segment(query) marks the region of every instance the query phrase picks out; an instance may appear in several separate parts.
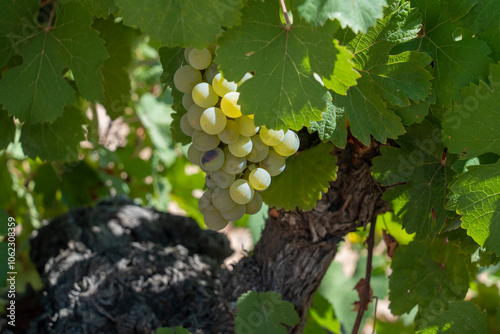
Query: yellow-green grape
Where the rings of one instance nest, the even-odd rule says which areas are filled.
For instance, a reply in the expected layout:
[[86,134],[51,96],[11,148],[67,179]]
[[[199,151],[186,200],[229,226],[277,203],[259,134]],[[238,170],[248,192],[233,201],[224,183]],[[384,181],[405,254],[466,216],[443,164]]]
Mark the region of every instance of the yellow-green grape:
[[199,150],[192,144],[191,144],[188,149],[187,153],[188,159],[192,164],[197,165],[199,166],[201,162],[201,157],[203,153],[203,152]]
[[254,76],[250,73],[248,71],[238,83],[237,86],[240,87],[243,83],[249,79],[250,79]]
[[228,144],[229,151],[235,156],[238,157],[244,157],[248,155],[251,151],[253,146],[251,139],[249,137],[240,135],[236,141],[234,143]]
[[221,168],[225,160],[223,151],[218,146],[214,149],[209,151],[204,152],[202,156],[201,155],[200,166],[205,170],[211,172],[215,171]]
[[200,70],[204,70],[205,69],[211,64],[212,60],[212,56],[210,52],[207,48],[199,49],[193,48],[189,53],[189,57],[188,55],[190,65],[196,69]]
[[183,96],[182,100],[182,104],[185,109],[188,110],[189,110],[190,107],[195,104],[190,93],[185,93]]
[[260,167],[261,167],[268,171],[271,176],[275,176],[279,174],[284,170],[286,165],[285,159],[286,158],[276,153],[274,150],[270,150],[267,157],[262,161],[260,163]]
[[187,113],[181,117],[180,123],[180,127],[183,133],[189,136],[193,136],[192,135],[195,130],[190,124],[189,120],[188,119]]
[[219,139],[225,144],[229,144],[233,143],[238,139],[239,135],[239,128],[235,121],[228,119],[226,123],[226,125],[223,131],[218,134]]
[[214,210],[212,211],[208,211],[204,213],[204,220],[207,227],[212,230],[217,231],[221,230],[227,226],[229,222],[228,220],[223,217],[219,210]]
[[232,118],[237,118],[241,116],[242,116],[241,109],[239,105],[237,103],[239,97],[239,93],[237,92],[230,92],[225,95],[224,96],[221,101],[221,109],[226,116]]
[[187,118],[191,127],[192,127],[196,130],[202,130],[202,128],[200,122],[201,115],[205,109],[198,106],[194,104],[189,109],[187,113]]
[[210,134],[215,135],[221,133],[224,129],[226,127],[227,119],[220,109],[216,107],[211,107],[206,109],[205,109],[201,115],[200,120],[200,124],[202,129],[206,132]]
[[191,93],[194,87],[202,81],[202,77],[200,72],[191,66],[190,65],[186,65],[181,67],[175,72],[174,77],[174,84],[177,89],[183,93]]
[[230,174],[220,169],[216,171],[211,175],[211,179],[217,187],[224,188],[229,188],[231,184],[235,181],[235,174]]
[[212,198],[213,190],[211,189],[207,189],[200,198],[198,202],[198,207],[200,212],[204,212],[216,210],[212,202]]
[[194,49],[194,47],[188,47],[184,49],[184,57],[187,62],[189,62],[189,54],[192,49]]
[[236,92],[237,86],[238,85],[234,82],[227,81],[222,75],[223,74],[220,73],[216,74],[212,81],[212,85],[215,91],[220,97],[224,97],[227,93],[232,92]]
[[248,161],[256,163],[261,161],[267,157],[269,150],[269,146],[263,143],[259,135],[253,135],[255,136],[250,137],[252,141],[252,150],[246,157]]
[[205,82],[201,82],[195,85],[192,91],[192,97],[194,102],[199,106],[203,108],[208,108],[216,105],[218,101],[218,96],[213,89],[211,85]]
[[230,152],[228,147],[225,147],[223,151],[225,155],[225,161],[221,168],[223,171],[229,174],[238,174],[242,172],[246,167],[247,163],[247,159],[243,157],[237,157],[235,156]]
[[256,190],[262,191],[268,188],[271,182],[271,177],[268,171],[262,168],[256,168],[250,173],[249,178],[249,182],[252,187]]
[[238,220],[242,218],[243,217],[245,213],[246,207],[245,205],[237,204],[231,209],[226,211],[221,211],[222,216],[226,219],[233,222]]
[[262,207],[262,205],[263,201],[261,196],[260,193],[256,192],[255,191],[254,196],[250,202],[246,204],[246,208],[245,213],[248,214],[252,215],[257,213],[258,212],[259,212]]
[[283,140],[278,144],[274,146],[273,147],[276,152],[281,155],[285,157],[291,156],[292,155],[296,153],[299,148],[300,144],[300,141],[297,134],[293,131],[292,130],[288,130],[285,134]]
[[266,145],[270,146],[274,146],[280,143],[284,138],[284,131],[282,130],[278,130],[268,129],[264,126],[262,126],[260,130],[259,135],[262,140]]
[[238,179],[229,187],[229,193],[232,200],[238,204],[246,204],[250,202],[254,195],[254,188],[250,185],[248,181],[244,179]]
[[219,73],[218,66],[216,63],[212,63],[205,71],[204,73],[205,81],[211,83],[216,75]]
[[204,152],[209,151],[216,148],[219,144],[220,140],[217,136],[208,134],[203,131],[197,130],[196,129],[193,133],[192,138],[192,143],[197,150]]
[[212,202],[217,209],[221,211],[227,211],[233,208],[236,204],[232,199],[229,193],[229,189],[227,188],[217,188],[213,191],[212,198]]
[[255,126],[254,121],[251,117],[244,115],[240,117],[235,119],[235,120],[238,125],[240,130],[240,134],[241,134],[248,137],[252,136],[258,132],[259,131],[259,127]]
[[205,178],[205,183],[208,188],[213,189],[217,188],[217,184],[215,183],[213,173],[207,173],[206,177]]

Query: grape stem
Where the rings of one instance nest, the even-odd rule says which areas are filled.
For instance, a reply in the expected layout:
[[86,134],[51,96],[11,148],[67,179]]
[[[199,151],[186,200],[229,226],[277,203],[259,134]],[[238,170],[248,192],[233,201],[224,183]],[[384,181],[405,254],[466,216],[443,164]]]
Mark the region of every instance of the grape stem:
[[286,30],[290,30],[291,26],[290,20],[288,15],[287,10],[285,3],[285,0],[280,0],[281,5],[283,14],[286,22],[286,26],[285,28]]

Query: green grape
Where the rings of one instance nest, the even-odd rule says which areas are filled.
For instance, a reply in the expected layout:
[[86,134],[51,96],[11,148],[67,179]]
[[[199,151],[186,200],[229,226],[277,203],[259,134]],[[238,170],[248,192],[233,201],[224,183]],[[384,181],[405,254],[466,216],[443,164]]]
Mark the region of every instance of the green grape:
[[246,208],[245,213],[250,215],[255,214],[261,210],[263,201],[261,196],[260,193],[256,192],[255,191],[254,196],[251,201],[246,204]]
[[241,135],[249,137],[254,135],[259,131],[259,127],[255,127],[254,121],[251,117],[244,115],[240,117],[235,119],[235,120],[238,125],[240,129],[240,133]]
[[192,97],[194,102],[199,106],[203,108],[207,108],[212,107],[216,105],[218,101],[218,96],[213,89],[211,85],[205,82],[201,82],[195,85],[192,91]]
[[260,130],[259,135],[262,140],[262,142],[269,146],[274,146],[280,143],[284,138],[284,131],[282,130],[276,130],[268,129],[264,126],[262,126]]
[[187,62],[189,62],[189,54],[192,49],[194,49],[194,47],[188,47],[184,49],[184,57]]
[[241,112],[240,107],[237,103],[239,96],[240,93],[236,92],[230,92],[225,95],[224,96],[221,101],[221,109],[226,116],[232,118],[237,118],[243,115]]
[[203,153],[203,152],[199,150],[192,144],[191,144],[188,149],[187,154],[189,160],[192,164],[200,166],[201,157]]
[[248,161],[256,163],[261,161],[267,157],[269,150],[269,146],[263,143],[259,135],[255,135],[251,137],[250,137],[252,141],[252,150],[248,155],[247,157],[246,157]]
[[193,136],[192,135],[195,130],[190,124],[189,120],[188,119],[187,113],[181,117],[180,123],[180,127],[183,133],[189,136]]
[[[214,180],[214,176],[212,175],[215,173],[207,173],[207,175],[205,177],[205,183],[207,187],[211,189],[215,189],[217,186],[217,185]],[[217,172],[216,170],[215,174]]]
[[182,104],[185,109],[188,110],[189,110],[190,107],[195,104],[190,93],[185,93],[183,96],[182,100]]
[[211,178],[214,183],[217,187],[224,188],[229,188],[231,184],[235,181],[235,174],[229,174],[222,170],[217,170],[212,174]]
[[245,213],[246,207],[245,205],[237,204],[231,209],[226,211],[221,211],[222,216],[226,219],[233,222],[238,220],[242,218],[243,217]]
[[223,131],[218,134],[219,139],[225,144],[229,144],[233,143],[238,139],[239,135],[239,128],[236,122],[232,120],[228,119],[226,123],[226,125]]
[[199,211],[203,213],[204,212],[216,210],[212,202],[212,198],[213,190],[211,189],[207,189],[200,198],[198,202],[198,207]]
[[181,67],[175,72],[174,77],[174,84],[177,89],[183,93],[190,93],[197,84],[201,83],[202,79],[201,73],[190,65],[186,65]]
[[211,63],[212,61],[212,56],[210,52],[207,48],[199,49],[193,48],[189,53],[189,57],[188,55],[189,60],[188,61],[192,67],[199,70],[203,70],[207,68]]
[[202,129],[209,134],[216,135],[223,131],[226,126],[227,120],[226,116],[222,112],[220,108],[214,107],[206,108],[201,115],[200,120],[200,124]]
[[247,164],[247,159],[246,159],[242,157],[237,157],[235,156],[230,152],[228,147],[225,147],[223,151],[225,155],[225,161],[221,168],[223,171],[229,174],[238,174],[242,172],[245,168]]
[[248,155],[251,151],[253,145],[251,140],[249,137],[240,135],[236,141],[234,143],[228,144],[229,151],[235,156],[238,157],[244,157]]
[[213,191],[212,198],[212,202],[217,209],[221,211],[227,211],[232,209],[236,204],[231,198],[230,194],[229,193],[229,189],[225,188],[217,188]]
[[268,171],[262,168],[256,168],[250,173],[249,178],[249,182],[252,187],[256,190],[262,191],[268,188],[271,182],[271,177]]
[[220,169],[223,164],[225,160],[223,151],[219,148],[218,147],[214,149],[209,151],[204,152],[201,158],[200,163],[201,161],[200,167],[207,171],[212,172],[217,170]]
[[250,202],[254,195],[254,188],[250,185],[248,181],[244,179],[238,179],[229,187],[229,193],[232,200],[238,204],[246,204]]
[[205,71],[204,73],[205,81],[211,83],[216,75],[219,73],[218,66],[216,63],[212,63]]
[[279,174],[284,170],[286,165],[285,158],[274,151],[270,150],[268,155],[264,160],[260,162],[260,167],[261,167],[268,171],[271,176],[275,176]]
[[212,81],[212,85],[215,91],[220,97],[224,97],[227,93],[232,92],[236,92],[237,86],[238,85],[234,82],[230,82],[223,78],[222,73],[217,73],[219,74],[216,74]]
[[292,155],[296,153],[299,148],[300,144],[300,142],[298,136],[294,131],[290,130],[288,130],[285,134],[283,140],[278,144],[274,146],[273,147],[276,152],[281,155],[285,157],[291,156]]
[[214,210],[212,211],[208,211],[204,213],[204,220],[207,227],[212,230],[217,231],[221,230],[227,226],[229,222],[228,220],[223,217],[219,210]]
[[217,136],[208,134],[203,131],[197,130],[196,129],[193,133],[192,138],[192,142],[195,148],[203,152],[209,151],[214,149],[219,145],[220,141],[220,140]]
[[240,87],[243,83],[249,79],[250,79],[254,76],[250,73],[248,71],[238,83],[237,86]]
[[191,127],[192,127],[196,130],[202,130],[202,128],[200,122],[201,115],[205,109],[198,106],[194,104],[189,109],[187,113],[187,118]]

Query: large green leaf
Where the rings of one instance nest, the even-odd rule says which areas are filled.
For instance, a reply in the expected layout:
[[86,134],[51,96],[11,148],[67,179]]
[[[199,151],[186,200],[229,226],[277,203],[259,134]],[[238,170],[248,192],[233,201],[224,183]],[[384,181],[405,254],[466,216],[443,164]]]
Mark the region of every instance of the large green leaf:
[[115,0],[78,0],[82,6],[86,8],[90,13],[98,17],[107,17],[111,14],[117,10]]
[[[24,58],[22,65],[7,70],[0,81],[0,101],[10,114],[23,122],[28,120],[32,123],[52,122],[58,117],[62,115],[64,106],[72,104],[75,100],[75,91],[64,76],[65,70],[70,69],[74,78],[76,86],[83,97],[92,101],[103,99],[102,75],[100,69],[108,55],[103,45],[103,40],[98,38],[98,32],[89,27],[92,22],[92,17],[75,2],[70,2],[66,4],[54,3],[57,8],[57,14],[54,22],[48,22],[46,27],[38,25],[36,20],[32,21],[27,17],[19,17],[20,20],[27,20],[24,28],[27,33],[17,42],[15,52]],[[9,5],[18,1],[9,1]]]
[[16,127],[14,122],[13,117],[9,116],[7,112],[0,107],[0,150],[6,149],[10,142],[14,141],[15,137]]
[[445,118],[443,124],[443,140],[451,152],[460,154],[465,158],[475,157],[482,154],[490,152],[500,154],[500,92],[498,91],[500,79],[500,65],[491,65],[489,79],[491,87],[481,80],[478,85],[472,84],[462,90],[462,100],[454,105],[453,109],[449,109],[445,114]]
[[[452,100],[460,100],[460,89],[472,82],[477,82],[478,78],[486,76],[491,59],[486,56],[491,52],[486,43],[474,37],[472,33],[466,33],[463,28],[467,28],[461,20],[453,22],[447,12],[448,2],[443,0],[411,0],[412,6],[418,8],[425,20],[425,25],[420,33],[421,38],[411,44],[410,49],[417,48],[421,51],[426,52],[433,58],[434,74],[434,87],[439,105],[451,108]],[[454,2],[451,6],[455,6]]]
[[314,77],[313,72],[328,78],[334,73],[334,60],[339,52],[333,41],[333,34],[339,26],[331,22],[322,27],[314,28],[299,18],[296,19],[290,30],[285,29],[279,18],[279,8],[275,3],[252,0],[243,10],[242,25],[226,32],[218,41],[219,45],[215,61],[227,79],[238,82],[246,72],[255,71],[254,77],[246,82],[238,89],[240,92],[239,103],[244,114],[255,114],[256,125],[265,125],[269,128],[285,129],[290,128],[297,130],[310,124],[310,120],[320,120],[326,105],[324,98],[327,91]]
[[272,291],[259,293],[254,291],[250,291],[241,296],[237,302],[238,313],[235,319],[235,330],[237,334],[249,333],[270,334],[285,334],[289,332],[282,324],[292,326],[297,324],[301,321],[294,308],[292,303],[282,300],[281,295]]
[[58,118],[53,124],[45,123],[37,124],[25,123],[22,128],[20,140],[25,154],[33,159],[38,157],[42,160],[55,161],[53,160],[64,161],[71,161],[78,160],[78,153],[79,143],[85,139],[85,131],[82,126],[87,121],[80,110],[75,107],[69,107],[65,109],[63,116]]
[[145,0],[140,2],[133,0],[117,0],[117,4],[121,9],[120,13],[123,17],[126,24],[140,29],[168,47],[181,47],[192,46],[201,48],[206,46],[210,43],[215,43],[217,35],[221,33],[221,26],[228,27],[238,24],[239,20],[239,10],[244,3],[239,0]]
[[309,210],[313,208],[324,192],[328,191],[329,182],[335,180],[337,168],[336,164],[336,158],[329,153],[332,151],[332,145],[327,143],[319,145],[290,157],[286,161],[287,165],[284,171],[280,174],[272,178],[271,184],[268,189],[261,193],[262,197],[267,204],[272,207],[283,208],[287,210],[293,210],[296,208],[303,210]]
[[489,252],[493,251],[500,256],[500,161],[491,165],[469,166],[468,172],[458,175],[457,179],[450,187],[453,192],[458,195],[456,206],[457,212],[463,215],[462,220],[462,227],[466,228],[469,235]]
[[349,122],[352,134],[368,146],[371,139],[370,135],[379,141],[384,142],[389,138],[394,138],[405,132],[400,119],[393,111],[387,108],[387,104],[404,107],[410,105],[410,101],[418,102],[424,100],[431,92],[430,74],[424,67],[431,63],[431,58],[426,54],[413,51],[404,52],[394,55],[390,52],[396,45],[416,38],[420,27],[420,19],[414,11],[410,10],[409,3],[404,3],[398,7],[394,6],[393,11],[365,34],[358,34],[348,43],[348,49],[355,55],[354,60],[357,70],[363,75],[358,81],[358,85],[350,88],[346,96],[334,95],[334,102],[335,106],[344,110]]
[[309,23],[317,25],[322,25],[328,20],[338,19],[343,27],[349,26],[355,33],[360,32],[366,32],[371,26],[375,25],[376,20],[382,18],[383,14],[383,7],[387,5],[385,0],[355,0],[351,1],[335,0],[299,0],[296,5],[300,15],[306,19]]
[[[469,15],[464,18],[464,23],[463,25],[465,29],[470,29],[472,33],[480,39],[487,42],[492,52],[491,57],[496,61],[500,61],[500,3],[496,0],[480,0],[482,1],[467,0],[477,2],[477,5],[472,8]],[[454,2],[451,6],[452,8],[455,4]]]
[[470,259],[464,259],[463,255],[459,253],[458,247],[450,243],[445,243],[440,238],[431,243],[414,241],[407,245],[398,248],[391,264],[392,272],[389,278],[389,287],[390,291],[389,298],[391,302],[390,307],[393,314],[398,315],[411,311],[414,306],[418,305],[420,311],[427,308],[432,309],[433,301],[437,299],[440,306],[448,304],[449,302],[463,299],[468,290],[470,278],[475,274],[475,265],[470,263]]
[[412,126],[407,128],[408,133],[395,140],[401,148],[389,146],[381,147],[381,156],[374,158],[372,170],[375,178],[385,186],[395,185],[405,181],[405,185],[399,185],[389,188],[383,196],[385,200],[390,201],[395,213],[402,218],[404,228],[410,233],[417,232],[416,238],[432,237],[439,232],[444,223],[447,213],[445,209],[446,198],[448,191],[447,186],[454,174],[451,167],[455,158],[451,154],[447,157],[443,155],[444,147],[440,139],[440,131],[438,127],[434,126],[429,121],[425,121],[421,124]]

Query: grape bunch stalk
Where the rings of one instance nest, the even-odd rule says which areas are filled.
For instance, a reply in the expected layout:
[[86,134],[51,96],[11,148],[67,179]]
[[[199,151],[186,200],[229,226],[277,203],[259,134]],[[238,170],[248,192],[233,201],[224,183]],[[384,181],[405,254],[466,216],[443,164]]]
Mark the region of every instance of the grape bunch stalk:
[[197,165],[207,174],[205,180],[206,190],[199,200],[198,206],[207,227],[213,230],[223,229],[229,222],[241,219],[244,214],[256,214],[262,208],[262,198],[259,192],[263,191],[269,187],[272,177],[281,173],[286,165],[285,159],[297,152],[300,143],[297,134],[291,130],[275,130],[254,125],[253,115],[243,115],[238,100],[239,96],[238,87],[251,78],[252,74],[246,73],[238,83],[227,81],[218,70],[218,65],[212,62],[215,52],[215,47],[200,49],[187,47],[184,51],[184,57],[188,64],[180,67],[174,74],[174,86],[183,93],[182,104],[187,111],[180,120],[181,130],[193,140],[188,149],[188,158],[193,164]]

